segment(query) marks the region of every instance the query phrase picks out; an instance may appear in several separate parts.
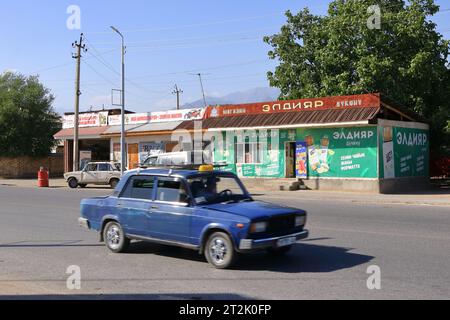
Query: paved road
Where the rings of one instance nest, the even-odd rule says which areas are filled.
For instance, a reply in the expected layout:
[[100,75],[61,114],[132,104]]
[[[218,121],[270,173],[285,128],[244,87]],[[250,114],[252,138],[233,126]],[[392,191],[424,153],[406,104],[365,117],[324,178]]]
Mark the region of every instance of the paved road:
[[[183,298],[238,299],[254,298],[277,299],[450,299],[450,206],[424,206],[351,202],[332,199],[309,199],[307,192],[263,195],[257,197],[261,199],[304,208],[309,211],[310,239],[297,245],[289,256],[273,259],[262,253],[245,256],[234,270],[216,270],[210,267],[201,256],[188,250],[143,243],[133,243],[130,253],[118,255],[110,253],[97,241],[97,235],[77,227],[80,199],[89,196],[103,195],[111,191],[102,189],[69,190],[64,188],[38,189],[0,186],[0,295],[44,295],[51,298],[56,294],[75,295],[86,297],[130,298],[175,299]],[[82,290],[70,292],[66,287],[66,268],[71,265],[81,266]],[[367,277],[366,270],[371,264],[381,267],[381,290],[369,290],[366,285]]]

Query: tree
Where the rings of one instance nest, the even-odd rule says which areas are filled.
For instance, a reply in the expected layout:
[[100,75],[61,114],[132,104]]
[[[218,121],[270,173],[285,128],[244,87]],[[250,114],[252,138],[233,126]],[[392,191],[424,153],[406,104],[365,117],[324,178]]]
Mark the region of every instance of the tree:
[[35,76],[27,77],[14,73],[8,72],[0,75],[0,156],[44,156],[48,154],[55,143],[53,135],[59,131],[61,127],[61,120],[58,114],[53,110],[52,105],[54,98],[48,89],[43,86]]
[[[428,19],[440,10],[433,0],[411,0],[407,3],[401,0],[336,0],[330,2],[327,16],[318,16],[313,14],[306,8],[294,15],[290,11],[286,11],[287,23],[281,29],[280,33],[265,37],[264,41],[273,48],[268,54],[271,59],[278,59],[279,63],[274,72],[268,72],[268,78],[271,85],[281,90],[280,99],[295,99],[335,95],[358,94],[370,92],[380,92],[403,104],[430,121],[432,126],[432,146],[434,150],[447,148],[450,144],[449,133],[445,130],[450,114],[450,86],[449,41],[436,31],[436,25]],[[373,28],[372,20],[375,10],[368,9],[377,4],[381,12],[380,28]]]

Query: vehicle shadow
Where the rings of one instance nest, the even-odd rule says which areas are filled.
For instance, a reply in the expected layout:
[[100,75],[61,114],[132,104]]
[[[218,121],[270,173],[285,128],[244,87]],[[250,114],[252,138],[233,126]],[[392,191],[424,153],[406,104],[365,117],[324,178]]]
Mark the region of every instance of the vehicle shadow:
[[[336,247],[305,243],[298,243],[292,248],[290,252],[282,256],[270,255],[264,251],[247,254],[239,254],[239,260],[232,270],[251,271],[264,270],[269,271],[289,273],[301,273],[305,272],[316,273],[326,273],[349,268],[364,264],[372,260],[373,256],[355,253],[353,253],[351,248]],[[133,242],[128,250],[127,254],[152,254],[179,259],[184,259],[207,263],[203,255],[199,255],[196,251],[180,248],[142,242]]]
[[172,258],[189,260],[202,262],[206,262],[206,259],[196,251],[191,250],[173,246],[169,246],[153,243],[142,241],[135,241],[130,244],[125,254],[153,254]]
[[297,243],[287,254],[280,256],[271,255],[264,252],[260,252],[247,255],[241,255],[239,262],[234,269],[239,270],[263,270],[290,273],[301,273],[305,272],[314,273],[327,273],[350,268],[367,263],[373,259],[373,256],[355,253],[351,252],[353,248],[336,247],[305,243]]
[[148,300],[178,300],[176,301],[185,300],[190,301],[213,300],[223,301],[246,300],[252,300],[255,298],[244,296],[239,294],[225,293],[186,294],[181,294],[176,293],[172,294],[90,294],[68,295],[0,295],[0,300],[48,300],[52,301],[67,300],[95,300],[99,301],[108,300],[133,300],[137,301]]
[[60,247],[101,247],[105,245],[101,244],[86,244],[82,243],[82,240],[56,240],[54,241],[50,240],[36,241],[33,240],[29,241],[22,241],[14,242],[10,243],[0,244],[0,248],[28,248],[41,247],[45,248]]

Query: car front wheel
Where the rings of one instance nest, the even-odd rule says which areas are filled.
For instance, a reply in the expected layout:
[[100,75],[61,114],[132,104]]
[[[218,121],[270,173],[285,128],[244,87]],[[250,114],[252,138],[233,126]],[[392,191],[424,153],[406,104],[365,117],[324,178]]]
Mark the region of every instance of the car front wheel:
[[104,229],[103,233],[103,237],[106,245],[108,249],[115,253],[120,253],[125,251],[129,245],[130,241],[126,236],[120,224],[114,221],[107,223]]
[[208,262],[216,268],[219,269],[225,269],[231,267],[234,263],[236,259],[237,254],[234,248],[233,242],[227,234],[222,232],[216,232],[211,234],[206,243],[205,250],[205,256]]
[[71,178],[68,180],[68,184],[70,188],[75,189],[78,187],[78,182],[76,178]]

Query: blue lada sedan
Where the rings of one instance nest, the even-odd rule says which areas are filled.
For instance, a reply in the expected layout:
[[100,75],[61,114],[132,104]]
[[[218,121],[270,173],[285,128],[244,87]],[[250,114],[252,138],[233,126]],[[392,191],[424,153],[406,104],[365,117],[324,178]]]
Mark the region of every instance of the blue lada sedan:
[[305,228],[307,213],[303,210],[285,207],[254,200],[236,175],[232,173],[214,170],[209,166],[201,166],[199,170],[155,169],[135,170],[125,174],[111,196],[85,199],[81,203],[81,216],[79,220],[80,225],[99,232],[100,238],[113,253],[125,252],[131,240],[141,240],[183,247],[195,250],[204,255],[209,263],[220,269],[228,268],[235,262],[237,254],[263,249],[276,254],[287,252],[297,241],[308,237],[308,232]]

